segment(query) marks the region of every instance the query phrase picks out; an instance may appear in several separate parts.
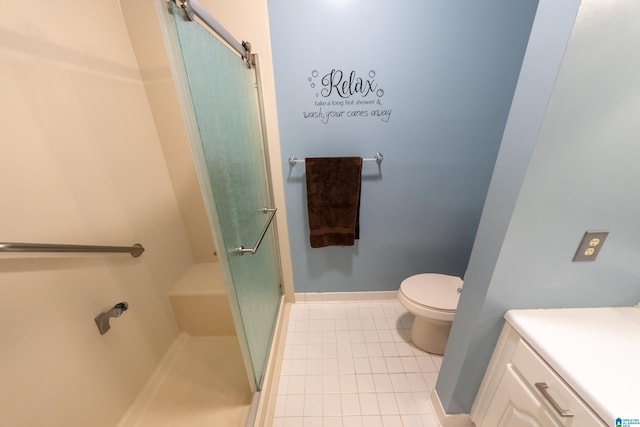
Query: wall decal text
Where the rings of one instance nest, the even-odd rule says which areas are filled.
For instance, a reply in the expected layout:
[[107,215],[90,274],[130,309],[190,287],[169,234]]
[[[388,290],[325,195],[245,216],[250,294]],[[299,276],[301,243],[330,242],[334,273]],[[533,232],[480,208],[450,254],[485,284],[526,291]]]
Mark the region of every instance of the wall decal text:
[[390,121],[392,110],[383,106],[382,100],[385,93],[376,80],[376,72],[372,69],[365,75],[360,75],[356,70],[346,71],[334,68],[322,75],[318,70],[313,70],[307,80],[314,91],[315,99],[311,108],[302,112],[303,118],[318,120],[325,125],[336,119],[378,119],[385,123]]

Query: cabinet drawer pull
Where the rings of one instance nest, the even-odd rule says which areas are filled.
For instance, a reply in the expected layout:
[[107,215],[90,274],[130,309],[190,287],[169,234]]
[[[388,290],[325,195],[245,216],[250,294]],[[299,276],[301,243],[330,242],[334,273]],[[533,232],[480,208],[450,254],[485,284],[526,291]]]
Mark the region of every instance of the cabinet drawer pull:
[[568,409],[562,409],[558,403],[552,397],[547,390],[550,387],[544,382],[535,383],[535,386],[547,400],[561,417],[573,417],[574,415],[572,411]]

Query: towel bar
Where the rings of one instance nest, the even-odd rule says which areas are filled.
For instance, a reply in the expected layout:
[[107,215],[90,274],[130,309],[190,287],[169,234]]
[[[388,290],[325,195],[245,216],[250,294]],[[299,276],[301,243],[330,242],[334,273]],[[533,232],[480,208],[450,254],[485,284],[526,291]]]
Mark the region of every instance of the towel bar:
[[[375,161],[379,164],[381,163],[384,158],[382,154],[378,152],[373,158],[363,158],[363,161]],[[305,159],[297,159],[297,157],[293,155],[290,155],[288,159],[290,166],[294,166],[298,163],[303,163]]]

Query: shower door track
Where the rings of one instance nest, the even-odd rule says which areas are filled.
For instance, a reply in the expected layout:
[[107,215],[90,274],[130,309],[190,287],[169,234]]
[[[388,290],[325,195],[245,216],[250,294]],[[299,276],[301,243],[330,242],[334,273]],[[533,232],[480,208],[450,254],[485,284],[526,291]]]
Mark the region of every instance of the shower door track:
[[255,64],[251,54],[251,44],[246,41],[240,42],[228,31],[224,27],[221,23],[217,20],[200,4],[198,0],[173,0],[176,4],[180,3],[179,5],[185,13],[188,20],[193,21],[195,15],[208,27],[231,47],[235,51],[240,55],[250,68]]

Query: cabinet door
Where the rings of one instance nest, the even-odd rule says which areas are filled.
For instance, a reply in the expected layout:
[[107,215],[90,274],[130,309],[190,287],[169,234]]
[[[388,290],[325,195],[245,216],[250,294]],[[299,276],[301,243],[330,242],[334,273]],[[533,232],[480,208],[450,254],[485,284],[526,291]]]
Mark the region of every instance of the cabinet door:
[[513,369],[511,364],[508,364],[506,369],[484,419],[482,423],[479,427],[561,427],[554,420],[537,399],[529,390],[527,386],[518,376]]

